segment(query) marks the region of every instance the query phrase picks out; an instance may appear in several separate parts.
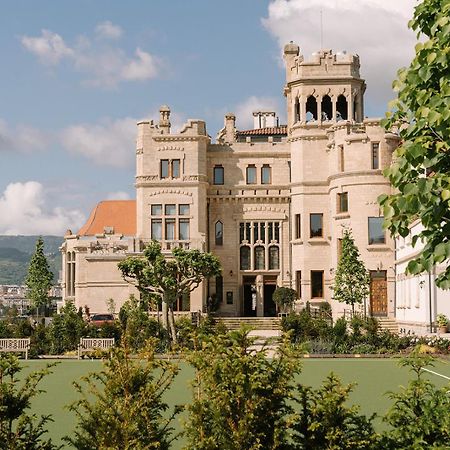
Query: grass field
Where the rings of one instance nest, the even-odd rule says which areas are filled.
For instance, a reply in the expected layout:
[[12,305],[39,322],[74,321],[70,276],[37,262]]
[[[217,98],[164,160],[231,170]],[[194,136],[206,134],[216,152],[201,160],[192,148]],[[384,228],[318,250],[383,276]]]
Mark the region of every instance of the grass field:
[[[362,412],[368,415],[375,412],[382,416],[392,403],[385,392],[399,390],[399,386],[407,384],[410,375],[407,369],[399,367],[397,359],[355,359],[308,359],[304,360],[302,373],[298,377],[299,382],[316,387],[319,386],[328,373],[332,371],[338,375],[345,383],[356,382],[357,384],[351,396],[351,402],[361,405]],[[64,360],[52,369],[53,373],[44,379],[40,387],[46,391],[33,401],[33,412],[40,414],[51,414],[55,421],[48,426],[50,435],[56,442],[60,442],[62,437],[71,433],[75,426],[75,416],[65,409],[66,405],[76,400],[76,393],[72,385],[73,381],[90,372],[100,370],[102,363],[97,360]],[[193,369],[185,363],[180,362],[181,369],[168,396],[168,404],[182,404],[190,401],[191,391],[189,387],[189,383],[193,376]],[[450,378],[450,363],[446,361],[437,361],[433,370]],[[27,366],[23,373],[45,367],[46,361],[32,360],[23,363]],[[437,386],[448,386],[448,381],[436,375],[428,374],[429,379]],[[173,448],[180,449],[183,444],[181,440]],[[382,423],[378,420],[378,426],[382,427]]]

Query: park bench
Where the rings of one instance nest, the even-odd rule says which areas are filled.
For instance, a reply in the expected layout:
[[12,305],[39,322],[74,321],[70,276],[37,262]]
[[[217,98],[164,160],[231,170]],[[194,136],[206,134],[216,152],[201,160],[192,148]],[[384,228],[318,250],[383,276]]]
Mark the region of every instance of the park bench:
[[30,349],[30,338],[2,338],[0,341],[0,352],[10,352],[25,353],[25,359],[28,359],[28,352]]
[[114,338],[81,338],[78,347],[78,359],[80,359],[83,353],[88,353],[93,352],[97,350],[104,351],[110,350],[114,345],[115,341]]

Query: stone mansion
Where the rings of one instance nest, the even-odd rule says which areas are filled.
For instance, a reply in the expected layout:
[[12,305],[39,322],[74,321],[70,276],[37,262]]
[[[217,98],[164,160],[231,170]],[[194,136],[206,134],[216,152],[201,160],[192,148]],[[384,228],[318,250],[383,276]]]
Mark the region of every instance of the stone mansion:
[[378,119],[364,118],[365,81],[360,77],[359,56],[323,50],[305,59],[297,45],[291,42],[285,46],[286,81],[284,92],[286,99],[287,125],[280,125],[274,111],[254,111],[254,130],[236,130],[234,114],[226,114],[224,126],[213,143],[202,120],[189,120],[178,134],[171,132],[170,111],[166,106],[161,107],[159,121],[141,121],[137,125],[136,166],[136,201],[101,201],[78,233],[67,232],[63,246],[63,290],[65,300],[74,301],[77,307],[88,305],[91,312],[106,312],[108,299],[114,299],[118,308],[135,290],[121,278],[117,263],[128,255],[139,255],[151,239],[159,240],[167,255],[176,246],[212,251],[222,263],[222,276],[206,281],[187,298],[180,298],[175,308],[179,310],[205,310],[207,298],[215,296],[219,304],[218,314],[225,316],[271,316],[277,314],[272,296],[277,285],[297,289],[300,303],[330,302],[335,313],[346,307],[332,300],[332,286],[338,261],[343,230],[350,227],[371,279],[370,297],[367,302],[368,312],[380,316],[394,316],[395,302],[394,242],[382,228],[383,218],[376,198],[383,193],[390,193],[391,188],[381,171],[390,164],[393,151],[398,144],[398,136],[384,131]]

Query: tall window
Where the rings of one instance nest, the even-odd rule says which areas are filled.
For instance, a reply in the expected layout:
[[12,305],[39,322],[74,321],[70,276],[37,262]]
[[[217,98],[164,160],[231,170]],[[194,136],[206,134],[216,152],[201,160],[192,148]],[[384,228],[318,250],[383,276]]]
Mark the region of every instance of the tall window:
[[189,219],[179,219],[179,240],[189,240],[190,236],[189,235]]
[[270,246],[269,249],[269,270],[278,270],[279,268],[279,247],[277,246]]
[[165,219],[165,240],[175,240],[175,219]]
[[240,269],[243,270],[249,270],[250,268],[250,247],[248,246],[241,246],[240,249]]
[[323,237],[323,214],[319,213],[314,213],[310,214],[310,236],[311,238],[316,237]]
[[179,178],[180,176],[180,159],[168,160],[170,159],[164,159],[160,160],[160,177],[161,179],[170,178]]
[[223,166],[219,165],[216,165],[213,169],[213,184],[216,185],[223,185],[224,183],[224,170]]
[[342,193],[338,193],[337,195],[338,205],[337,203],[338,209],[338,213],[341,213],[348,212],[348,193],[346,192]]
[[265,248],[262,246],[258,246],[254,247],[254,252],[255,270],[264,270],[265,268]]
[[261,169],[261,184],[271,184],[271,168],[269,165],[265,164],[264,164]]
[[179,178],[180,176],[180,160],[178,159],[176,159],[171,161],[171,174],[172,178]]
[[248,165],[246,169],[246,183],[249,184],[256,184],[256,169],[255,165]]
[[372,143],[372,169],[379,169],[379,143]]
[[160,178],[164,179],[169,177],[169,160],[165,159],[164,159],[160,161]]
[[324,272],[322,271],[311,271],[311,298],[323,298],[324,296],[324,289],[323,282]]
[[301,271],[296,271],[296,283],[297,295],[300,300],[302,297],[301,280],[302,279],[301,275]]
[[158,241],[162,240],[162,219],[152,219],[151,222],[151,238]]
[[223,244],[223,224],[221,221],[217,221],[215,224],[215,245],[220,246],[224,245]]
[[383,229],[383,225],[384,217],[368,217],[368,228],[369,244],[385,244],[385,233]]
[[295,238],[297,239],[301,238],[301,215],[299,214],[295,214]]
[[75,252],[67,252],[66,257],[66,275],[65,273],[66,281],[66,296],[70,297],[75,295]]

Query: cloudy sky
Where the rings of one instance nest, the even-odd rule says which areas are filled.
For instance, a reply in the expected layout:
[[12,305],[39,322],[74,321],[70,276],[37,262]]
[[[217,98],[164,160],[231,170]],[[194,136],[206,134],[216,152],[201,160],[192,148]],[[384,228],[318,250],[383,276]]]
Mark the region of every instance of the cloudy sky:
[[390,86],[398,68],[408,64],[413,54],[415,36],[406,27],[417,0],[204,0],[128,0],[79,0],[75,2],[17,0],[3,3],[0,18],[0,52],[2,59],[0,74],[0,234],[62,234],[68,228],[78,230],[98,200],[133,198],[135,122],[143,118],[156,118],[160,104],[169,104],[172,110],[172,122],[176,129],[188,118],[206,119],[209,134],[214,137],[223,124],[223,115],[229,111],[236,112],[239,128],[251,127],[251,112],[258,108],[275,108],[281,118],[285,118],[283,94],[284,72],[281,55],[283,45],[292,40],[299,44],[305,56],[321,47],[320,16],[323,24],[323,47],[360,54],[362,75],[368,80],[365,101],[366,114],[372,117],[383,116],[387,102],[393,97]]

